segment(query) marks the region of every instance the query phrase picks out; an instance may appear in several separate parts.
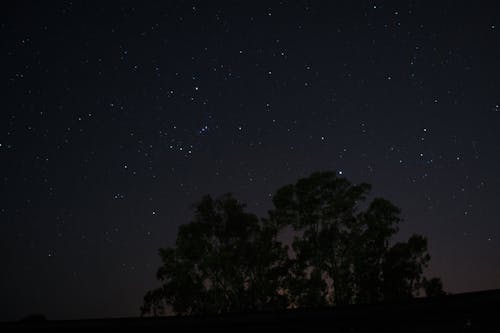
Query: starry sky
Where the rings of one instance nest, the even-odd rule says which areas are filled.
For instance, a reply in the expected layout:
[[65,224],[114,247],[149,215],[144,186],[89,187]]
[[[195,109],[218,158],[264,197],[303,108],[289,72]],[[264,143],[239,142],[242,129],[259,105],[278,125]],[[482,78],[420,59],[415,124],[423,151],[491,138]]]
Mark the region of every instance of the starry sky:
[[168,1],[164,2],[142,1],[15,1],[3,7],[0,16],[0,65],[2,89],[0,120],[0,207],[1,305],[0,320],[15,320],[31,313],[43,313],[50,319],[137,316],[145,291],[156,286],[155,273],[160,263],[157,248],[172,245],[179,225],[191,221],[190,205],[208,193],[217,196],[229,191],[248,204],[249,210],[265,218],[274,190],[316,171],[334,170],[354,183],[365,181],[373,185],[373,195],[385,197],[401,208],[404,219],[398,240],[417,232],[428,237],[432,259],[427,273],[442,277],[446,291],[457,292],[500,288],[500,11],[498,1],[372,1]]

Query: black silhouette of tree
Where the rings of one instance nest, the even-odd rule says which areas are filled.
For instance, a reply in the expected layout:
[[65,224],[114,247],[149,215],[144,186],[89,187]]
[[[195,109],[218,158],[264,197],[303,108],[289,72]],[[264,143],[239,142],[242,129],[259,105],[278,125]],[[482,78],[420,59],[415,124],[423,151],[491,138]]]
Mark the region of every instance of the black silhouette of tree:
[[161,287],[146,294],[141,313],[157,315],[164,313],[167,305],[172,307],[173,312],[183,315],[207,313],[216,313],[283,308],[287,306],[287,300],[283,292],[283,282],[286,275],[287,249],[276,240],[277,230],[271,224],[261,221],[253,214],[244,212],[245,207],[229,194],[215,200],[206,195],[195,207],[195,217],[192,222],[179,228],[175,247],[158,250],[163,263],[156,276],[162,283]]
[[428,280],[428,279],[424,278],[423,282],[423,286],[425,293],[427,297],[433,297],[447,295],[447,294],[443,289],[443,285],[441,279],[437,278],[432,278]]
[[[293,305],[298,306],[316,306],[360,303],[370,303],[379,301],[412,297],[425,287],[423,273],[430,259],[427,249],[427,240],[422,236],[414,235],[406,242],[401,242],[390,246],[391,237],[398,232],[398,226],[401,221],[399,209],[387,200],[380,198],[373,199],[365,210],[361,209],[365,202],[371,188],[369,184],[352,185],[349,181],[333,172],[317,172],[292,184],[282,187],[273,199],[275,209],[270,212],[271,220],[278,226],[283,227],[292,226],[298,235],[291,244],[296,257],[291,259],[287,292]],[[432,279],[432,287],[439,289],[440,279]]]
[[350,258],[353,254],[350,241],[355,239],[350,232],[356,225],[355,215],[357,202],[363,199],[370,186],[366,184],[352,186],[345,178],[337,178],[333,172],[328,173],[316,173],[307,178],[301,179],[295,184],[285,186],[278,190],[273,200],[275,207],[270,213],[271,219],[277,226],[284,227],[292,226],[299,234],[293,241],[292,247],[296,257],[292,260],[290,276],[289,291],[293,304],[297,306],[320,306],[333,303],[337,304],[348,303],[352,297],[353,287],[348,270],[352,268]]
[[[443,295],[441,279],[435,278],[428,280],[422,275],[430,259],[427,249],[427,241],[423,236],[412,235],[407,242],[390,243],[401,221],[399,209],[387,200],[378,197],[366,203],[371,186],[364,183],[355,185],[331,172],[318,172],[279,189],[273,199],[274,209],[269,212],[269,219],[260,220],[253,214],[245,212],[245,206],[228,194],[215,200],[206,195],[195,207],[195,216],[193,222],[180,226],[175,247],[160,249],[159,253],[163,263],[157,274],[162,286],[145,294],[142,315],[162,315],[169,306],[173,312],[180,315],[250,311],[291,307],[312,307],[343,304],[366,303],[414,297],[423,289],[428,296]],[[295,231],[291,249],[279,242],[277,236],[285,229]]]

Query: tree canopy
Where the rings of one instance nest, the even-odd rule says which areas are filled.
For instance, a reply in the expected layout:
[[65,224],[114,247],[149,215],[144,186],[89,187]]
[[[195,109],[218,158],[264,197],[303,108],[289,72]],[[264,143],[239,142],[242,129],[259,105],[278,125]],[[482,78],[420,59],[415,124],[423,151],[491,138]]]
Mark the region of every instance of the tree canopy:
[[[265,220],[245,210],[246,206],[229,194],[216,199],[207,195],[194,205],[194,221],[180,227],[174,246],[159,249],[162,264],[157,273],[161,286],[146,293],[141,311],[142,315],[161,315],[167,310],[180,315],[250,311],[346,304],[366,303],[414,297],[422,290],[429,296],[443,294],[441,280],[437,278],[425,279],[424,272],[430,259],[426,237],[414,234],[405,242],[390,243],[401,221],[399,208],[383,198],[375,198],[366,203],[371,187],[365,183],[355,185],[333,172],[317,172],[292,184],[279,188],[273,198],[273,208]],[[291,247],[281,241],[279,235],[293,233]]]

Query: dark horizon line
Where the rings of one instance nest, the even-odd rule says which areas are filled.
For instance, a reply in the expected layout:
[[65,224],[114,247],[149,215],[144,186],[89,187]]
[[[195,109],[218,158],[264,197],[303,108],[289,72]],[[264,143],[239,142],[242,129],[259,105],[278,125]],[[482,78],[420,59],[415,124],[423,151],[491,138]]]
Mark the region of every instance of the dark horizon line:
[[485,301],[491,300],[495,300],[500,304],[500,289],[487,289],[483,290],[458,293],[448,293],[444,295],[431,297],[419,296],[406,299],[390,300],[372,303],[334,305],[318,307],[304,307],[290,308],[279,310],[260,310],[245,312],[228,312],[217,314],[174,315],[125,317],[90,318],[78,319],[51,319],[45,318],[43,313],[36,313],[30,314],[16,321],[0,321],[0,325],[36,324],[51,323],[55,324],[76,323],[92,323],[107,322],[130,321],[181,321],[204,320],[211,320],[229,318],[237,319],[251,316],[284,315],[295,313],[299,314],[309,312],[314,312],[318,314],[327,312],[333,315],[342,315],[342,313],[334,313],[344,311],[349,312],[361,309],[368,310],[380,307],[384,307],[421,305],[439,303],[450,303],[481,298]]

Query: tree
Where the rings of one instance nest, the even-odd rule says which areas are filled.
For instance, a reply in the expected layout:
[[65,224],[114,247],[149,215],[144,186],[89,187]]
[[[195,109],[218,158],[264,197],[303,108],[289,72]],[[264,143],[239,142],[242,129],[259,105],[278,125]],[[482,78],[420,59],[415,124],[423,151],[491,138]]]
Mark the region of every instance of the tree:
[[309,178],[301,179],[295,184],[285,186],[278,190],[273,200],[275,209],[270,212],[271,220],[281,228],[290,226],[299,234],[295,238],[292,245],[296,258],[292,261],[291,284],[289,292],[293,303],[298,306],[319,306],[329,304],[351,303],[353,287],[348,271],[351,267],[349,258],[350,254],[349,240],[353,238],[349,232],[356,224],[355,214],[358,202],[363,200],[370,187],[367,183],[353,186],[344,178],[337,178],[334,172],[313,173]]
[[447,294],[443,289],[443,285],[441,279],[437,278],[433,278],[429,279],[424,278],[423,282],[423,286],[425,293],[426,297],[432,297],[443,296]]
[[169,304],[175,313],[182,315],[242,311],[283,308],[287,305],[286,297],[282,292],[287,269],[287,249],[276,238],[277,230],[269,223],[263,223],[254,215],[244,211],[245,206],[233,198],[229,193],[215,200],[208,195],[195,205],[195,217],[192,222],[179,228],[175,247],[158,250],[163,263],[156,276],[162,283],[161,287],[146,294],[144,298],[144,304],[141,310],[142,314],[161,315]]
[[[360,303],[370,303],[384,300],[411,297],[417,294],[424,286],[423,271],[430,259],[427,249],[427,241],[423,236],[414,235],[407,242],[390,245],[391,238],[398,230],[398,226],[401,221],[399,209],[384,198],[374,198],[364,211],[360,209],[365,202],[371,188],[370,184],[353,185],[344,178],[339,177],[333,172],[318,172],[279,189],[273,200],[275,208],[270,212],[271,220],[281,228],[291,226],[297,234],[292,244],[295,256],[291,261],[288,294],[295,306],[315,306]],[[435,281],[433,286],[439,285]]]
[[390,239],[398,230],[398,225],[401,221],[399,216],[400,210],[387,200],[380,198],[375,198],[364,212],[360,212],[357,216],[355,226],[350,232],[352,269],[353,280],[356,287],[354,289],[355,294],[354,297],[356,303],[372,303],[386,298],[383,289],[383,282],[385,278],[383,269],[389,247]]
[[[442,291],[442,282],[436,278],[428,280],[422,275],[430,259],[425,236],[414,235],[406,242],[390,243],[401,221],[399,208],[383,198],[375,198],[366,203],[371,187],[365,183],[355,185],[331,172],[318,172],[279,189],[273,199],[274,208],[269,213],[269,218],[260,220],[253,214],[245,212],[245,206],[228,194],[216,199],[206,195],[195,207],[194,221],[180,227],[174,246],[158,250],[163,263],[156,274],[162,286],[145,294],[142,314],[161,315],[169,307],[176,313],[181,315],[303,307],[375,302],[413,297],[422,289],[429,295],[439,295]],[[295,236],[290,249],[278,241],[278,235],[291,229]]]

